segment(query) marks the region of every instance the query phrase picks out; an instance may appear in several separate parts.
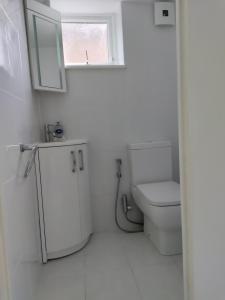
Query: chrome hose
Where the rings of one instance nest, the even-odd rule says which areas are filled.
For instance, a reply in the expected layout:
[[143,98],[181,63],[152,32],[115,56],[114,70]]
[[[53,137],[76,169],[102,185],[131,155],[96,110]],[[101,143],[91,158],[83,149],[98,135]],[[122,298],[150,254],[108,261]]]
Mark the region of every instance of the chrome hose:
[[[125,228],[122,227],[119,222],[118,217],[118,207],[120,191],[120,187],[122,175],[121,170],[122,161],[121,159],[117,159],[116,161],[117,165],[117,175],[116,173],[117,179],[116,195],[115,200],[115,222],[118,228],[122,231],[128,233],[136,233],[144,231],[142,230],[129,230]],[[126,218],[129,222],[129,220],[126,215]]]

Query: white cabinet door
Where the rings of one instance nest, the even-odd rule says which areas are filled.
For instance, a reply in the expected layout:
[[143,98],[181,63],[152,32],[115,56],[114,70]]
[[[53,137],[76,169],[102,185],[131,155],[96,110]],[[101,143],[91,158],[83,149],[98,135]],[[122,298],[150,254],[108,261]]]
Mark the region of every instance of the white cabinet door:
[[88,160],[87,145],[77,145],[76,148],[77,157],[78,165],[78,170],[79,174],[78,178],[79,196],[80,207],[81,223],[81,230],[82,240],[87,239],[88,237],[92,232],[92,222],[91,213],[90,192],[89,181]]
[[82,239],[81,235],[79,199],[78,190],[78,166],[76,166],[77,155],[76,152],[76,146],[65,146],[59,147],[43,148],[39,149],[39,158],[41,182],[42,197],[46,243],[47,257],[52,258],[57,257],[59,253],[63,256],[63,251],[73,248],[75,245],[80,243]]

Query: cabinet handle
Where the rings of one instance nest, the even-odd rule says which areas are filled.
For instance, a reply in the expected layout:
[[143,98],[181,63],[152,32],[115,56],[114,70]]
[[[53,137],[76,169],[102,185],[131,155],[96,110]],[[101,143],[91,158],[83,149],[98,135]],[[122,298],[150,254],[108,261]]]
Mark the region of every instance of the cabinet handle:
[[72,168],[72,172],[75,173],[76,171],[76,160],[75,151],[71,151],[70,154],[71,152],[72,160],[72,165],[73,163]]
[[80,168],[80,171],[83,171],[84,169],[84,161],[83,154],[83,150],[78,150],[79,156],[80,166],[79,170]]

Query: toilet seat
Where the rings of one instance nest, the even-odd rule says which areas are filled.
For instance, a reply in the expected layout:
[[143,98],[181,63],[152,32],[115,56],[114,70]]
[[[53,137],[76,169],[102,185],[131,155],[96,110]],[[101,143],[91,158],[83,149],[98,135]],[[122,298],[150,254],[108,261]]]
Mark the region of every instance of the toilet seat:
[[180,190],[179,185],[177,182],[171,181],[166,181],[164,182],[148,183],[144,184],[140,184],[135,187],[136,193],[140,196],[139,198],[143,204],[148,205],[160,207],[176,206],[180,206]]

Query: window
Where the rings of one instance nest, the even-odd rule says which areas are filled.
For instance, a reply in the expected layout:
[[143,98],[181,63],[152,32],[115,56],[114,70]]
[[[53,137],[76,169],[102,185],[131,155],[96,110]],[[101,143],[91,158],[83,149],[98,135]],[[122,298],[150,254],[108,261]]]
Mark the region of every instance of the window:
[[71,20],[62,20],[62,30],[64,53],[65,66],[78,65],[106,65],[113,64],[115,60],[116,55],[114,45],[115,47],[115,42],[113,30],[113,21],[111,17],[97,17],[93,18],[78,18]]

